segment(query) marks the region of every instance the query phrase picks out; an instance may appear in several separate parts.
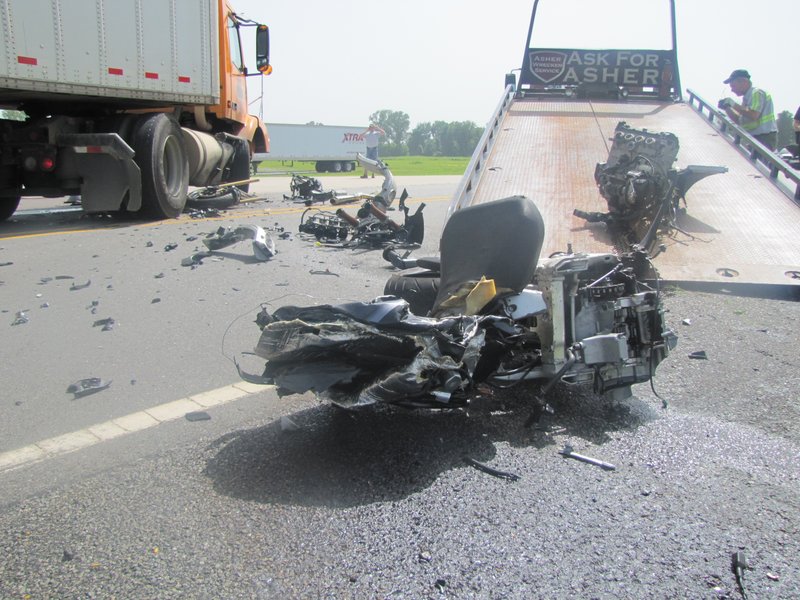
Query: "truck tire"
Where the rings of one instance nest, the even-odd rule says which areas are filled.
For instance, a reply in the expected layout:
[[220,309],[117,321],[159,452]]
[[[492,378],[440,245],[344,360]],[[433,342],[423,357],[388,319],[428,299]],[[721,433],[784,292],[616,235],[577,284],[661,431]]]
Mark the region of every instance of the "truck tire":
[[345,172],[350,172],[354,170],[355,166],[353,162],[347,161],[342,163],[344,173]]
[[19,204],[21,197],[17,196],[18,197],[8,197],[0,198],[0,222],[6,220],[12,216],[16,210]]
[[315,171],[318,173],[326,172],[327,170],[327,163],[323,161],[317,161],[315,164]]
[[134,136],[135,161],[141,170],[142,184],[142,207],[140,212],[146,216],[160,219],[177,217],[182,213],[187,198],[189,174],[187,153],[180,127],[174,119],[162,113],[144,116]]
[[334,162],[329,163],[330,171],[337,173],[342,171],[342,163],[337,161],[332,161]]
[[412,313],[418,316],[426,316],[433,307],[438,293],[440,280],[437,273],[417,273],[413,275],[392,275],[385,285],[384,294],[398,297],[406,300]]

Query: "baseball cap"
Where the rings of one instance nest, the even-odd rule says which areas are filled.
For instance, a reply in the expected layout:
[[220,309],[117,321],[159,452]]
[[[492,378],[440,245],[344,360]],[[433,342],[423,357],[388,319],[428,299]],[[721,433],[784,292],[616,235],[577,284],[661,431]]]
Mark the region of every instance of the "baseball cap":
[[723,83],[728,85],[733,79],[740,78],[745,78],[750,79],[750,75],[748,71],[743,69],[738,69],[733,71],[730,75]]

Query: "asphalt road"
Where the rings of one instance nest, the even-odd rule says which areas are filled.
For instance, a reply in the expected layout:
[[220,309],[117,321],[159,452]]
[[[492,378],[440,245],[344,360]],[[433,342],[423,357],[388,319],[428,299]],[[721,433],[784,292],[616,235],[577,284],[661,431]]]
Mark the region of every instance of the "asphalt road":
[[[0,598],[742,598],[731,564],[731,553],[742,550],[749,562],[742,584],[749,598],[800,597],[800,413],[796,301],[673,290],[666,292],[669,324],[679,333],[679,348],[659,367],[653,388],[640,384],[629,401],[609,403],[578,391],[560,390],[552,402],[557,411],[534,429],[525,429],[527,388],[485,399],[467,412],[438,413],[379,410],[352,414],[321,404],[311,396],[278,398],[273,390],[242,384],[230,359],[238,355],[244,363],[259,334],[253,320],[260,306],[366,300],[380,294],[391,269],[376,250],[325,248],[296,235],[303,207],[284,201],[288,179],[258,183],[253,190],[266,199],[229,210],[221,219],[180,219],[156,224],[85,218],[75,212],[25,213],[26,209],[58,206],[59,201],[29,200],[15,221],[0,225],[0,327],[2,338],[0,429]],[[265,264],[254,260],[247,241],[225,249],[193,269],[180,262],[202,246],[192,237],[244,222],[263,226],[274,237],[279,254]],[[434,254],[446,207],[459,178],[407,178],[411,209],[425,201],[426,239],[420,254]],[[66,386],[88,376],[112,382],[104,391],[74,400]],[[615,464],[614,472],[564,458],[557,453],[568,441],[580,452]],[[374,180],[322,178],[326,188],[376,192]],[[520,477],[516,482],[496,478],[467,464],[468,457]],[[113,317],[109,332],[94,323]],[[12,326],[20,310],[29,321]],[[706,361],[688,358],[703,349]]]

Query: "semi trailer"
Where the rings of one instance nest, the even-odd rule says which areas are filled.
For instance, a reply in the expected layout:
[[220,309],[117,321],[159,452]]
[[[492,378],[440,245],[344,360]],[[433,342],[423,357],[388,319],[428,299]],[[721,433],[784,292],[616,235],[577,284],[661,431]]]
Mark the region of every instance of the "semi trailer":
[[[23,196],[55,197],[79,194],[84,212],[131,212],[155,219],[177,217],[185,206],[189,186],[205,186],[248,180],[251,153],[268,151],[269,139],[265,125],[248,111],[246,77],[270,74],[268,26],[240,17],[226,0],[139,0],[128,2],[103,0],[5,0],[1,17],[0,38],[4,52],[0,60],[0,107],[7,118],[0,120],[0,220],[11,217]],[[242,49],[245,36],[255,38],[255,69],[249,71]]]
[[332,126],[308,124],[288,124],[268,123],[270,135],[270,154],[256,153],[253,157],[253,172],[257,171],[258,164],[263,160],[300,161],[315,162],[315,172],[350,172],[356,168],[356,154],[366,155],[366,143],[363,136],[364,126]]

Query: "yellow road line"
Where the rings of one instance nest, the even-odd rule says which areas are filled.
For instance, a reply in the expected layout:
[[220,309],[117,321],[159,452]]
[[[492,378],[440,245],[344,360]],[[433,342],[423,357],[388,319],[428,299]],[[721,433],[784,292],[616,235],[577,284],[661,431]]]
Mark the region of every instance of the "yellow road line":
[[[246,210],[236,209],[232,212],[223,214],[217,217],[206,217],[194,219],[184,215],[180,218],[145,222],[104,224],[94,228],[69,229],[10,235],[0,232],[0,240],[18,240],[72,234],[87,233],[120,229],[131,227],[139,227],[143,228],[167,225],[182,225],[188,222],[217,222],[227,220],[238,220],[246,218],[276,216],[292,214],[298,214],[309,208],[317,208],[321,210],[329,210],[357,208],[361,205],[357,203],[336,205],[325,204],[308,206],[302,205],[298,206],[275,208],[267,208]],[[407,200],[406,205],[437,202],[452,199],[448,196],[432,196],[417,200]]]
[[43,440],[12,450],[0,453],[0,473],[25,467],[42,461],[87,448],[97,444],[184,417],[187,413],[203,410],[237,400],[274,387],[257,385],[244,382],[240,382],[166,403],[75,431]]

